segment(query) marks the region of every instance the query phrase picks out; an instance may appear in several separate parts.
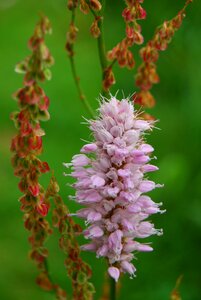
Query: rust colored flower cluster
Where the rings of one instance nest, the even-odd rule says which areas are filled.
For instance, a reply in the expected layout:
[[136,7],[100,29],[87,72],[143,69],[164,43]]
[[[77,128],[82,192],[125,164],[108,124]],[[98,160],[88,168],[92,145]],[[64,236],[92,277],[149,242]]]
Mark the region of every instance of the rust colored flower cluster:
[[[91,115],[93,115],[93,111],[82,92],[73,59],[73,47],[78,29],[74,24],[76,8],[79,6],[80,10],[85,14],[92,13],[94,19],[90,28],[90,31],[93,37],[97,39],[98,50],[102,76],[102,93],[104,96],[108,96],[111,86],[116,83],[115,76],[113,71],[113,67],[116,61],[121,68],[126,67],[129,69],[133,69],[135,65],[135,60],[131,47],[135,44],[141,45],[143,43],[144,39],[141,33],[141,27],[138,21],[146,18],[146,12],[142,6],[143,0],[125,0],[126,6],[122,12],[122,16],[125,22],[125,37],[111,50],[106,52],[103,30],[104,12],[104,1],[102,2],[98,0],[69,0],[68,6],[72,13],[70,28],[67,35],[68,39],[66,47],[70,57],[72,71],[74,79],[80,98]],[[141,48],[140,53],[143,62],[137,70],[136,79],[136,86],[140,89],[138,93],[134,95],[135,104],[142,106],[152,108],[155,104],[155,100],[150,91],[152,85],[159,82],[159,77],[156,70],[156,65],[159,55],[159,51],[164,51],[170,42],[176,30],[178,30],[182,23],[185,13],[186,8],[192,0],[186,0],[184,8],[180,11],[176,17],[169,21],[165,21],[156,31],[152,40],[149,41],[145,47]],[[148,114],[144,114],[140,116],[150,119],[154,118]]]
[[74,49],[73,49],[75,41],[76,41],[78,29],[75,25],[75,9],[76,9],[78,5],[78,1],[76,0],[68,0],[68,2],[67,6],[70,11],[72,11],[72,16],[68,32],[67,33],[67,38],[66,45],[65,47],[69,56],[72,57],[74,54]]
[[80,0],[80,7],[79,5],[81,12],[85,13],[83,14],[88,14],[91,9],[97,12],[101,10],[102,6],[99,0]]
[[142,7],[140,4],[144,1],[142,0],[126,0],[126,4],[127,6],[123,11],[122,15],[124,19],[126,26],[126,37],[120,42],[110,51],[108,53],[108,59],[112,61],[113,60],[117,60],[118,63],[120,67],[126,67],[130,69],[132,69],[135,65],[135,63],[134,58],[132,52],[128,49],[131,47],[135,44],[142,44],[143,42],[143,37],[141,34],[141,27],[137,22],[137,20],[144,19],[146,18],[146,12]]
[[49,68],[53,64],[53,59],[49,51],[44,42],[45,34],[51,31],[49,20],[43,16],[36,27],[33,35],[28,44],[32,52],[30,56],[16,66],[16,72],[25,73],[24,80],[24,87],[17,91],[15,94],[20,109],[18,112],[14,112],[11,116],[18,131],[17,135],[12,139],[11,150],[14,154],[12,158],[12,162],[15,176],[20,177],[19,188],[23,195],[20,199],[21,205],[21,209],[24,213],[24,220],[25,228],[30,232],[29,241],[31,245],[30,257],[36,264],[40,272],[36,280],[37,284],[46,291],[55,291],[57,299],[62,300],[66,300],[66,292],[58,285],[53,282],[49,275],[47,262],[48,250],[44,245],[47,238],[52,232],[50,225],[46,218],[50,207],[50,196],[54,196],[55,208],[53,211],[53,225],[55,226],[55,220],[57,215],[57,225],[61,234],[60,245],[69,258],[65,265],[68,266],[68,274],[71,278],[73,282],[73,291],[75,300],[85,300],[85,294],[88,300],[92,299],[93,285],[87,281],[91,274],[90,268],[82,260],[79,255],[79,249],[75,237],[75,231],[77,232],[79,228],[68,215],[68,211],[61,198],[58,194],[58,186],[55,179],[51,180],[49,187],[46,191],[39,182],[39,177],[43,174],[50,171],[48,163],[41,161],[38,157],[42,151],[42,137],[45,133],[40,126],[40,121],[44,121],[49,119],[48,107],[49,105],[49,100],[44,91],[37,83],[46,79],[50,79],[51,74]]
[[69,56],[73,56],[74,54],[73,46],[76,40],[78,29],[75,25],[74,22],[72,22],[69,27],[69,31],[67,32],[67,36],[66,49]]
[[11,150],[14,154],[12,158],[12,162],[15,176],[20,177],[19,188],[23,195],[20,199],[21,209],[24,213],[24,224],[26,229],[30,232],[29,241],[31,245],[30,257],[36,264],[40,272],[36,282],[45,290],[56,290],[58,295],[65,293],[58,286],[53,284],[48,274],[47,261],[48,251],[44,244],[47,238],[52,232],[49,222],[45,218],[48,213],[50,202],[45,197],[45,190],[39,182],[39,177],[50,170],[47,162],[41,161],[38,157],[42,151],[42,137],[45,133],[40,126],[40,121],[49,119],[48,107],[49,105],[49,100],[42,88],[38,85],[38,81],[43,81],[50,78],[50,72],[49,67],[53,64],[53,59],[49,51],[44,42],[45,34],[50,32],[51,29],[49,21],[46,17],[42,17],[36,27],[33,35],[29,41],[28,45],[32,52],[30,56],[16,66],[16,72],[25,73],[24,80],[24,87],[19,90],[15,93],[15,97],[18,101],[19,111],[13,113],[11,116],[18,131],[17,135],[12,139]]
[[193,1],[188,0],[185,5],[183,9],[178,13],[176,17],[168,21],[165,21],[162,25],[158,27],[152,39],[147,44],[147,45],[140,50],[140,55],[143,61],[139,68],[136,77],[136,84],[140,89],[137,95],[134,96],[135,102],[142,106],[152,108],[155,104],[155,100],[150,91],[153,84],[159,83],[159,77],[156,70],[156,63],[159,57],[159,51],[164,51],[167,47],[176,31],[179,29],[185,16],[185,10],[188,4]]
[[[118,43],[112,50],[108,51],[107,56],[108,60],[113,62],[117,61],[120,67],[126,67],[129,69],[133,69],[135,65],[134,55],[130,49],[135,43],[139,45],[143,43],[143,37],[141,33],[141,27],[137,21],[146,18],[146,11],[142,8],[141,4],[144,0],[126,0],[126,8],[122,11],[122,16],[124,19],[126,26],[126,31],[125,29],[126,36],[123,40]],[[108,67],[108,72],[105,71],[106,77],[104,88],[107,92],[111,85],[115,83],[115,80],[111,81],[110,79],[112,71],[111,66]],[[109,72],[110,76],[107,76]]]
[[69,56],[73,56],[74,54],[73,47],[77,37],[78,28],[75,25],[75,13],[78,6],[79,4],[80,11],[85,14],[88,14],[91,10],[94,14],[94,20],[90,28],[90,31],[93,37],[97,38],[100,34],[99,23],[100,17],[96,15],[96,12],[98,12],[101,10],[102,6],[99,0],[79,0],[81,1],[75,0],[68,0],[68,8],[71,12],[72,13],[70,25],[67,34],[66,50],[67,50]]
[[94,286],[89,281],[92,274],[91,270],[88,264],[83,261],[80,256],[80,250],[79,245],[75,237],[75,233],[80,234],[82,231],[81,227],[73,221],[73,220],[70,216],[69,212],[62,199],[58,193],[59,191],[59,187],[54,177],[52,176],[51,181],[46,193],[46,199],[53,198],[55,206],[54,210],[52,212],[52,216],[53,226],[57,228],[61,235],[59,242],[60,247],[67,257],[65,261],[65,265],[68,275],[72,282],[73,292],[73,300],[93,300]]
[[183,276],[181,276],[183,275],[179,276],[177,280],[174,288],[172,292],[171,291],[170,300],[182,300],[179,290]]

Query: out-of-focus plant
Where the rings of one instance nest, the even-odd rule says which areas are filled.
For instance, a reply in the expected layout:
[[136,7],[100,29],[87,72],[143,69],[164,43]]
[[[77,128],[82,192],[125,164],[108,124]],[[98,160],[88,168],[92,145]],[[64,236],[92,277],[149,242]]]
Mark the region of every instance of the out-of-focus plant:
[[[135,67],[136,63],[134,58],[133,51],[135,44],[141,45],[144,41],[141,31],[141,27],[138,21],[146,18],[146,11],[143,9],[142,4],[145,0],[125,0],[126,6],[122,12],[122,16],[125,22],[125,36],[112,50],[106,51],[103,26],[104,20],[104,11],[106,2],[105,0],[101,1],[97,0],[92,1],[86,0],[68,0],[68,7],[71,12],[71,20],[67,36],[66,48],[70,59],[73,76],[81,99],[92,116],[93,112],[88,101],[82,92],[80,86],[80,79],[76,72],[74,53],[74,45],[77,37],[78,29],[75,23],[76,12],[78,8],[85,14],[92,13],[94,20],[91,26],[90,31],[93,37],[97,39],[99,58],[101,68],[102,84],[102,94],[108,96],[111,86],[115,84],[115,76],[113,71],[113,67],[116,61],[121,68],[126,67],[131,70]],[[154,36],[146,45],[140,49],[139,53],[143,61],[137,70],[135,77],[136,78],[134,90],[138,88],[140,89],[133,97],[135,103],[145,108],[152,108],[155,104],[155,100],[153,96],[150,92],[152,85],[159,82],[159,77],[156,71],[156,63],[159,57],[159,51],[165,51],[175,33],[180,27],[185,16],[185,10],[192,0],[187,0],[183,8],[173,19],[166,21],[156,29]],[[143,117],[147,119],[152,119],[152,116],[144,112]]]
[[53,59],[44,41],[45,35],[51,32],[50,22],[46,17],[42,17],[36,27],[33,35],[28,44],[32,54],[16,66],[16,71],[25,74],[24,79],[24,87],[19,90],[15,93],[15,97],[18,101],[19,111],[12,113],[11,117],[18,131],[17,135],[12,139],[11,150],[13,153],[12,161],[15,176],[20,177],[19,188],[23,195],[20,199],[21,205],[21,209],[24,214],[24,224],[26,229],[30,232],[29,241],[31,245],[30,258],[34,260],[39,270],[39,274],[36,280],[37,284],[46,291],[55,291],[57,299],[61,300],[66,299],[67,294],[61,287],[53,282],[48,270],[48,250],[45,245],[46,240],[52,232],[51,227],[46,217],[51,207],[50,197],[54,197],[53,225],[58,227],[61,234],[60,247],[67,254],[66,263],[67,272],[73,283],[73,299],[78,300],[91,299],[93,292],[93,285],[88,280],[91,275],[91,271],[89,267],[81,258],[79,252],[79,248],[75,238],[75,233],[80,231],[79,225],[75,224],[68,214],[68,210],[62,199],[58,194],[58,184],[53,176],[47,191],[39,182],[39,177],[43,174],[50,171],[48,163],[41,161],[38,157],[42,151],[42,137],[45,133],[40,125],[40,121],[45,121],[49,119],[48,106],[49,108],[49,100],[44,91],[38,83],[51,78],[51,73],[49,68],[53,63]]
[[182,300],[182,299],[180,295],[179,288],[183,277],[181,274],[177,280],[174,288],[172,292],[171,291],[170,300]]
[[54,208],[52,212],[53,227],[57,227],[61,235],[59,242],[60,247],[66,256],[65,263],[66,270],[68,275],[72,282],[73,294],[73,300],[91,300],[93,297],[93,293],[95,292],[94,287],[89,281],[92,273],[89,265],[84,262],[80,256],[80,250],[79,245],[76,238],[76,234],[80,234],[82,232],[82,228],[77,224],[73,220],[70,216],[70,212],[59,194],[59,186],[54,176],[52,176],[49,186],[46,192],[46,199],[54,199]]
[[157,69],[156,63],[159,57],[159,51],[164,51],[167,49],[168,45],[171,41],[175,33],[180,27],[185,16],[185,10],[188,5],[193,0],[187,0],[186,4],[180,12],[172,19],[168,21],[165,21],[162,25],[157,28],[153,37],[140,51],[140,55],[143,61],[138,70],[136,76],[136,85],[140,90],[135,97],[135,102],[144,107],[152,108],[155,104],[155,100],[153,96],[150,92],[152,85],[159,82],[159,75],[157,74],[156,67]]

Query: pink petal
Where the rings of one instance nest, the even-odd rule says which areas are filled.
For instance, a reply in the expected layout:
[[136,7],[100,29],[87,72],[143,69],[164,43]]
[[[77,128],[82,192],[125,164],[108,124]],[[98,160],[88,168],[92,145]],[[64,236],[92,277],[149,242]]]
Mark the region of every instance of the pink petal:
[[80,151],[80,152],[84,153],[88,153],[95,152],[97,149],[97,145],[94,143],[90,144],[88,144],[84,145]]
[[93,186],[94,187],[101,187],[105,185],[105,180],[102,178],[96,175],[93,175],[91,178]]
[[142,144],[139,148],[139,150],[143,151],[145,153],[150,153],[154,151],[154,149],[151,145],[147,144]]
[[145,172],[151,172],[159,170],[159,168],[158,167],[153,165],[148,164],[143,166],[142,167],[142,171]]
[[89,222],[95,222],[101,220],[102,216],[100,213],[96,212],[93,212],[93,211],[89,213],[87,219]]
[[150,123],[144,120],[136,120],[134,124],[135,128],[137,129],[144,130],[142,131],[147,130],[151,128]]
[[96,245],[92,243],[83,245],[80,246],[81,250],[88,251],[95,251],[96,249]]
[[134,266],[132,265],[134,264],[132,264],[127,261],[122,261],[121,264],[121,266],[124,272],[128,272],[129,274],[134,275],[134,273],[136,270]]
[[86,232],[86,236],[92,238],[97,238],[103,236],[104,233],[102,229],[98,226],[94,226],[85,231]]
[[82,154],[78,154],[78,155],[73,156],[72,163],[74,167],[80,167],[85,166],[89,164],[90,160],[86,155]]
[[136,164],[144,164],[150,161],[150,157],[146,155],[141,155],[143,156],[138,156],[134,158],[133,162]]
[[101,246],[99,249],[98,249],[96,253],[97,253],[97,256],[99,256],[103,257],[107,255],[108,253],[108,246],[106,245]]
[[128,169],[118,169],[118,172],[117,172],[119,176],[123,177],[127,177],[132,174],[130,170]]
[[109,275],[117,282],[119,278],[120,274],[120,272],[118,268],[114,267],[109,267],[108,270]]
[[144,193],[144,192],[148,192],[152,190],[156,187],[155,183],[153,181],[145,180],[141,182],[139,186],[139,190]]
[[136,248],[136,250],[140,251],[141,252],[149,252],[153,251],[153,248],[150,246],[145,244],[141,244],[139,243]]

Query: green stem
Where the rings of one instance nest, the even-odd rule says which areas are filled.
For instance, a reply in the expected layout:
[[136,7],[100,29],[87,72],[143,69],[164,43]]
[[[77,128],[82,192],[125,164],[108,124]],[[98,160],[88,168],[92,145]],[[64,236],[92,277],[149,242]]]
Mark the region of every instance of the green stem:
[[116,300],[116,283],[114,279],[112,278],[110,278],[110,300]]
[[[102,71],[102,82],[104,79],[105,75],[105,71],[107,68],[107,63],[105,47],[104,35],[103,26],[103,18],[102,16],[98,23],[100,31],[101,32],[97,42],[98,46],[98,50],[100,63]],[[106,92],[102,87],[102,95],[104,96],[108,96],[108,92]]]
[[79,97],[85,108],[87,110],[91,117],[94,117],[94,112],[92,108],[86,98],[82,91],[80,84],[80,81],[78,76],[77,73],[75,65],[74,57],[73,56],[69,56],[70,60],[71,68],[74,80],[78,93]]
[[[73,55],[69,56],[71,68],[74,80],[78,93],[79,97],[85,108],[87,110],[91,117],[94,117],[94,112],[91,106],[90,105],[81,89],[79,76],[78,76],[75,64],[74,55],[75,54],[71,54]],[[75,8],[72,9],[71,24],[74,24],[75,20]],[[72,53],[73,53],[73,50],[74,46],[72,43],[71,47]]]
[[[98,19],[98,26],[100,30],[100,34],[98,38],[97,39],[97,44],[98,48],[99,58],[102,74],[102,80],[104,80],[104,76],[105,70],[106,70],[108,65],[107,62],[105,46],[104,34],[103,27],[103,14],[105,7],[105,0],[102,0],[102,15],[96,13],[91,7],[89,1],[87,1],[87,2],[89,6],[90,10],[94,17]],[[107,97],[108,93],[102,89],[102,95]]]
[[107,67],[107,62],[105,50],[104,34],[103,29],[103,17],[101,17],[98,23],[101,34],[99,36],[97,40],[98,40],[98,48],[100,63],[102,70],[103,73]]
[[112,68],[116,62],[118,60],[116,58],[114,59],[113,60],[109,65],[108,68]]

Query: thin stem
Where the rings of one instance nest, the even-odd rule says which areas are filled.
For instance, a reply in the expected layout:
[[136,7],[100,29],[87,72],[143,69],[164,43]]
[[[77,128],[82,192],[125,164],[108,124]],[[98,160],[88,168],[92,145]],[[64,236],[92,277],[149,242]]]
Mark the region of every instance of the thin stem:
[[[76,67],[75,64],[73,49],[74,48],[74,44],[72,43],[71,45],[72,55],[69,55],[70,63],[73,76],[74,80],[78,93],[79,97],[85,108],[87,110],[91,117],[94,117],[94,112],[92,108],[86,98],[83,92],[82,91],[80,84],[80,79],[77,73]],[[72,10],[71,23],[72,24],[74,24],[75,20],[75,6]]]
[[[105,6],[105,0],[102,0],[102,15],[96,13],[91,7],[89,1],[87,1],[88,4],[91,12],[96,19],[98,19],[98,25],[100,32],[100,34],[98,38],[97,37],[97,42],[99,57],[100,64],[102,72],[102,81],[104,80],[105,72],[107,68],[108,64],[107,63],[106,53],[105,46],[104,34],[103,27],[103,14]],[[103,96],[107,96],[108,94],[102,87],[102,94]]]
[[91,116],[94,117],[94,112],[92,108],[86,98],[82,91],[80,84],[80,80],[77,74],[75,65],[74,56],[70,56],[69,59],[70,59],[70,63],[73,76],[74,80],[78,93],[80,99],[86,109]]
[[[101,32],[98,38],[98,50],[100,63],[102,71],[102,81],[104,80],[105,76],[105,72],[107,68],[107,61],[105,47],[104,35],[103,26],[103,17],[101,17],[98,23],[100,31]],[[103,96],[107,96],[108,94],[102,87],[102,94]]]
[[118,60],[116,58],[114,59],[113,60],[109,65],[108,68],[112,68],[116,62]]
[[114,279],[112,278],[110,278],[110,300],[116,300],[116,283]]
[[47,258],[45,258],[44,261],[44,266],[45,272],[46,272],[48,277],[52,284],[53,282],[53,281],[49,272],[49,266]]
[[103,17],[101,17],[98,23],[101,34],[99,36],[97,40],[98,42],[98,48],[100,63],[102,70],[103,73],[107,67],[107,62],[105,50],[104,34],[103,29]]

